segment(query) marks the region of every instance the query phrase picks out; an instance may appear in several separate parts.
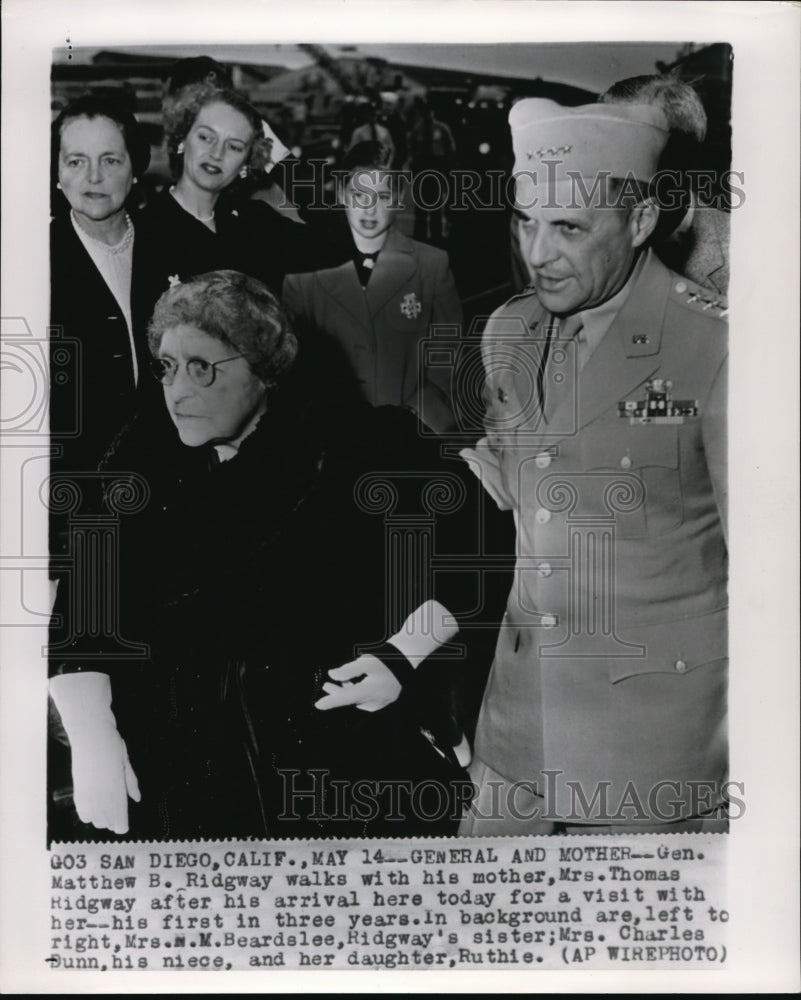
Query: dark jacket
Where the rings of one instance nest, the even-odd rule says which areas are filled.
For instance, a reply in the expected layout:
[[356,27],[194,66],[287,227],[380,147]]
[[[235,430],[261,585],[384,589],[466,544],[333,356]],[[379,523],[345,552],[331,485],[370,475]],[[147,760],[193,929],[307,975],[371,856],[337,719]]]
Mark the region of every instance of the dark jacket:
[[[122,310],[77,235],[67,213],[54,217],[50,230],[51,297],[50,302],[50,429],[52,450],[51,469],[51,493],[58,499],[66,479],[76,483],[80,494],[80,513],[87,513],[87,504],[94,503],[92,476],[117,433],[141,406],[148,405],[158,394],[158,385],[148,372],[147,323],[160,290],[154,271],[153,241],[145,224],[135,223],[131,293],[132,334],[138,367],[138,384],[135,380],[131,341]],[[53,572],[58,574],[58,558],[67,551],[66,522],[56,503],[51,510],[51,553],[54,558]]]
[[[52,443],[58,446],[57,463],[59,469],[79,471],[95,470],[117,432],[131,419],[138,403],[130,338],[122,311],[75,231],[68,213],[52,219],[50,234],[51,295],[50,308],[51,336],[51,389],[50,422]],[[147,226],[138,222],[135,226],[131,294],[132,326],[141,390],[152,393],[155,382],[148,373],[147,323],[160,290],[153,270],[154,248]]]
[[335,234],[325,215],[316,216],[307,224],[295,223],[258,200],[235,200],[224,195],[219,199],[215,212],[215,233],[180,206],[167,189],[157,196],[138,214],[158,236],[157,267],[163,292],[169,285],[169,277],[176,276],[182,281],[209,271],[227,269],[240,271],[261,280],[279,294],[285,274],[296,271],[301,272],[338,264],[349,256],[350,248],[342,233]]

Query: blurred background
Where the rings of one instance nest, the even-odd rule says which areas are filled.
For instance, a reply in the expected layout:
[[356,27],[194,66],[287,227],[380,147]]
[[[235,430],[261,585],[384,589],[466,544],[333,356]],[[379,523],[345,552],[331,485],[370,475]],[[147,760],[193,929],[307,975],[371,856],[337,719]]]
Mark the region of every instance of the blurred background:
[[569,107],[591,102],[614,82],[630,76],[671,70],[697,89],[710,119],[703,166],[717,174],[731,166],[730,120],[733,56],[729,44],[699,45],[679,42],[468,45],[413,44],[197,46],[190,45],[54,50],[52,72],[52,116],[87,90],[120,93],[147,130],[153,152],[145,189],[157,190],[171,182],[160,109],[167,82],[176,59],[209,55],[230,70],[233,84],[259,111],[292,153],[253,194],[270,200],[270,188],[280,185],[301,209],[334,202],[333,174],[357,128],[380,126],[393,138],[395,168],[415,171],[427,164],[452,177],[468,169],[476,177],[469,197],[452,194],[442,211],[417,216],[408,197],[398,225],[410,235],[443,246],[448,252],[464,306],[466,324],[487,315],[510,295],[509,208],[505,184],[512,163],[507,117],[510,106],[521,97],[546,97]]

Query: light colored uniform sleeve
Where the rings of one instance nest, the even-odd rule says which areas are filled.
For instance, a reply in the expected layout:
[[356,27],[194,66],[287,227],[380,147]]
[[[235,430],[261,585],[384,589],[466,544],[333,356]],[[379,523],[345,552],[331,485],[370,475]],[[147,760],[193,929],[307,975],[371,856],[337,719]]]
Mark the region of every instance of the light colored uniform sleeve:
[[458,453],[467,462],[471,470],[479,479],[486,490],[501,510],[514,509],[515,505],[513,499],[508,491],[501,467],[500,455],[490,445],[488,438],[484,437],[472,448],[464,448]]
[[728,374],[728,362],[726,358],[722,363],[714,379],[706,403],[702,424],[702,434],[708,467],[724,534],[727,540],[728,506],[727,402]]

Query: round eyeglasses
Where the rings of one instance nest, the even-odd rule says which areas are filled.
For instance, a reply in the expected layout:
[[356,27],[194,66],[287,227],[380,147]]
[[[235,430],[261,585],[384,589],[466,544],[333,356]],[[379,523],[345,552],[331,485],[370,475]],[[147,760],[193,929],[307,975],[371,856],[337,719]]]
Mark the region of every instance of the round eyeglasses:
[[[213,383],[216,377],[216,369],[220,365],[246,356],[239,354],[213,363],[197,358],[186,361],[184,366],[191,381],[199,387],[208,387]],[[180,365],[173,360],[164,358],[156,358],[151,360],[150,367],[155,378],[162,384],[168,386],[173,384]]]

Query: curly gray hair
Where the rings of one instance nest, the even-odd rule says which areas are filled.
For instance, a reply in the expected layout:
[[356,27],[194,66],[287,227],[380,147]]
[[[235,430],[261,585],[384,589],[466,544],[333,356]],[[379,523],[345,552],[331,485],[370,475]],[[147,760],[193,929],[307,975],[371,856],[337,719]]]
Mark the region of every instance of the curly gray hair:
[[148,330],[149,348],[156,357],[165,331],[182,325],[191,326],[231,346],[245,356],[253,372],[268,386],[275,385],[280,376],[290,369],[297,354],[298,345],[288,317],[276,296],[260,281],[237,271],[221,270],[202,274],[168,289],[157,302]]

